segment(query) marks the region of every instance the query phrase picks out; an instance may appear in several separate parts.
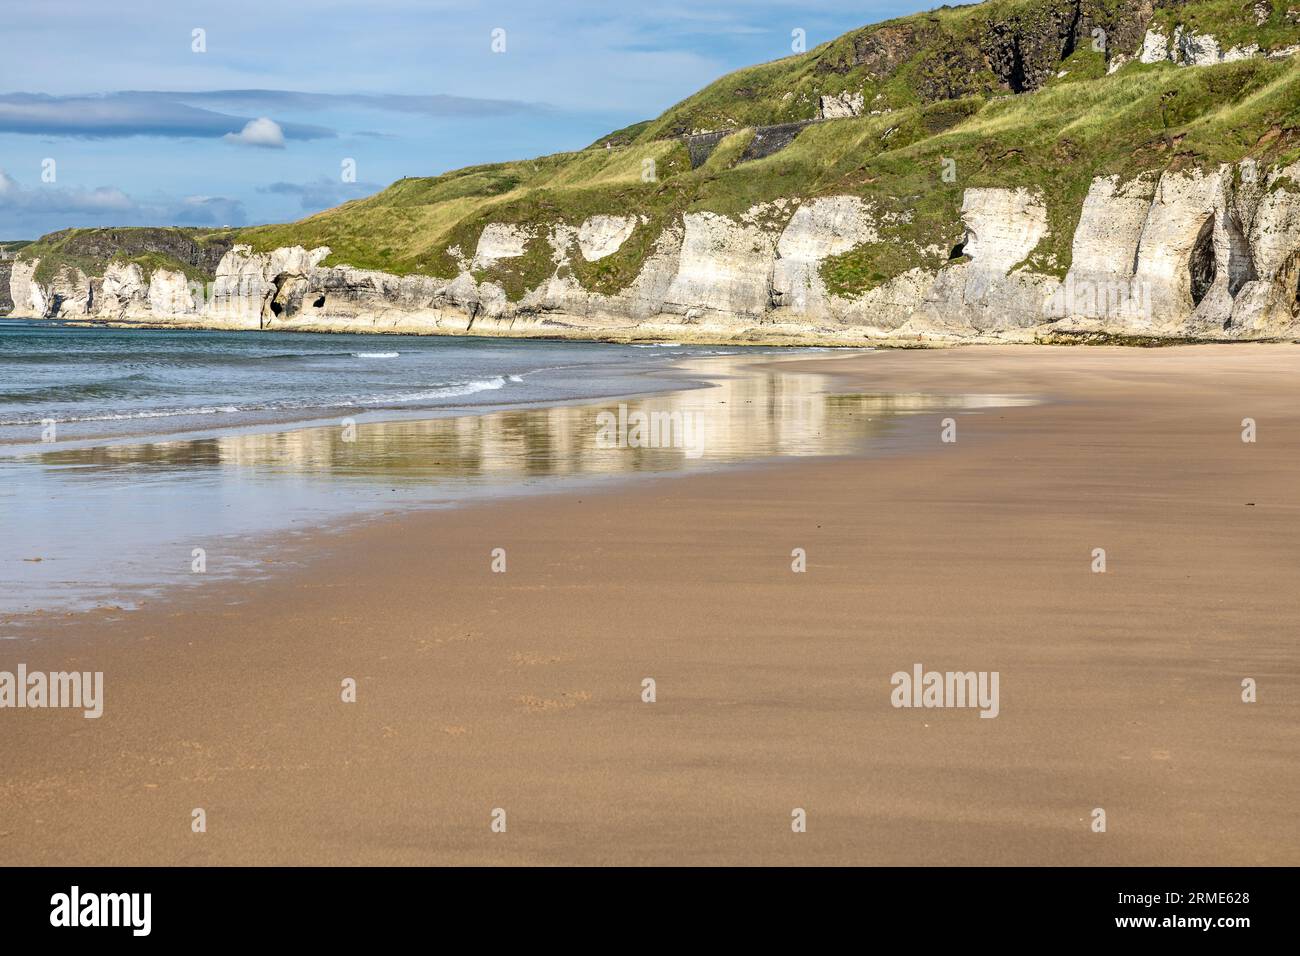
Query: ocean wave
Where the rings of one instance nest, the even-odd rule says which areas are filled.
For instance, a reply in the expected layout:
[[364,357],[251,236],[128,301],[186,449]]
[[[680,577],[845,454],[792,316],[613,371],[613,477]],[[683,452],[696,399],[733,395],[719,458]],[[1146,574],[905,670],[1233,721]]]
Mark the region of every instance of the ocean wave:
[[340,409],[360,407],[402,406],[416,402],[459,397],[504,388],[508,381],[503,375],[492,378],[442,384],[407,393],[385,394],[362,396],[340,396],[330,401],[285,401],[238,405],[211,405],[166,409],[153,409],[130,412],[96,413],[64,417],[44,416],[34,419],[0,419],[0,426],[40,426],[48,417],[60,424],[69,424],[163,418],[179,418],[223,414]]
[[[53,419],[58,424],[67,424],[175,417],[183,417],[218,414],[229,414],[245,410],[235,406],[203,406],[194,408],[142,411],[127,413],[109,413]],[[28,420],[20,420],[0,419],[0,426],[42,425],[46,419]]]
[[396,358],[400,356],[400,352],[357,352],[351,353],[354,358],[383,359]]
[[71,402],[93,399],[128,397],[135,396],[151,387],[145,384],[148,377],[143,372],[111,379],[88,382],[41,386],[0,392],[0,403],[24,404],[42,402]]
[[87,366],[92,367],[126,362],[163,368],[181,368],[285,362],[316,359],[351,358],[371,353],[325,351],[260,353],[255,351],[237,351],[196,353],[192,349],[158,349],[121,350],[113,349],[93,349],[72,353],[50,349],[22,352],[9,352],[2,357],[5,365],[43,365],[73,368]]
[[506,384],[506,379],[500,375],[489,379],[477,380],[468,382],[452,383],[408,394],[377,396],[355,400],[356,404],[373,406],[388,403],[406,403],[473,394],[484,391],[502,389]]

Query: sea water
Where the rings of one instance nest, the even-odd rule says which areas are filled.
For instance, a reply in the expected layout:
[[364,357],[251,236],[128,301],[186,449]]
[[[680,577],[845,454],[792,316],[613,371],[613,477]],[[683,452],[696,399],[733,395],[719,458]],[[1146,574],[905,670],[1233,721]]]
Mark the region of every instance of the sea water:
[[295,561],[308,537],[380,515],[572,486],[796,456],[852,455],[887,448],[906,418],[949,406],[969,414],[1019,398],[845,393],[829,377],[773,361],[815,351],[665,345],[650,347],[538,340],[255,332],[115,330],[0,318],[0,639],[21,639],[31,621],[99,607],[110,614],[153,600],[166,589],[262,578]]

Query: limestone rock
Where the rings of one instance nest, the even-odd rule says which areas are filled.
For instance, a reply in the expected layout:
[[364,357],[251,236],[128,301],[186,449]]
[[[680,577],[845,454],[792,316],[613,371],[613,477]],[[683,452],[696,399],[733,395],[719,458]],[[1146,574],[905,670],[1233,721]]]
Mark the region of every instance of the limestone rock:
[[864,93],[847,91],[839,94],[820,96],[819,101],[819,114],[821,118],[828,119],[854,117],[862,115],[864,107]]
[[14,311],[19,314],[35,315],[39,316],[44,314],[44,298],[36,299],[40,294],[33,277],[39,260],[15,260],[10,275],[10,297],[14,305]]
[[1222,61],[1223,57],[1219,43],[1213,35],[1198,34],[1193,30],[1180,26],[1175,28],[1171,58],[1180,65],[1199,66],[1212,65]]
[[[1181,66],[1208,66],[1260,57],[1281,58],[1289,56],[1300,50],[1299,45],[1265,51],[1258,43],[1240,44],[1224,50],[1219,40],[1213,34],[1199,34],[1193,29],[1180,25],[1175,27],[1172,40],[1160,30],[1147,30],[1138,57],[1141,63],[1172,62]],[[1127,62],[1128,57],[1117,57],[1108,68],[1108,73],[1114,72],[1123,62]]]
[[595,216],[576,227],[563,222],[534,224],[530,233],[511,226],[485,228],[472,262],[497,262],[520,253],[530,236],[547,236],[555,270],[515,302],[496,281],[479,281],[466,259],[455,278],[398,275],[322,263],[330,250],[289,247],[261,253],[236,245],[222,257],[209,293],[179,272],[158,269],[147,283],[136,264],[113,262],[99,278],[66,269],[49,284],[36,283],[34,261],[13,261],[8,286],[17,311],[29,314],[230,328],[464,333],[689,336],[752,341],[771,332],[790,341],[867,340],[883,336],[945,341],[1012,341],[1067,332],[1229,339],[1295,335],[1300,326],[1300,167],[1264,170],[1249,160],[1236,167],[1173,171],[1124,180],[1112,175],[1093,180],[1073,235],[1070,267],[1063,280],[1034,271],[1049,225],[1044,198],[1023,188],[974,188],[964,191],[960,214],[964,235],[957,260],[944,261],[945,247],[918,248],[919,265],[855,296],[831,295],[820,275],[825,259],[889,237],[891,221],[859,197],[843,195],[763,203],[736,217],[710,212],[687,213],[660,234],[636,277],[618,293],[584,288],[571,267],[578,255],[589,262],[615,252],[638,226],[637,217]]
[[636,225],[636,218],[632,216],[595,215],[584,221],[577,231],[577,239],[583,258],[587,261],[597,261],[615,253],[630,236]]
[[159,268],[152,275],[149,284],[147,294],[149,308],[152,315],[161,316],[193,316],[198,314],[202,305],[201,287],[196,283],[192,284],[183,273]]
[[960,216],[966,228],[963,252],[987,271],[1005,272],[1032,252],[1047,231],[1047,212],[1042,200],[1024,189],[983,188],[965,190]]
[[1217,195],[1221,185],[1222,171],[1206,173],[1196,170],[1186,173],[1166,173],[1161,176],[1139,240],[1135,278],[1140,283],[1150,307],[1151,321],[1164,325],[1172,324],[1188,314],[1195,305],[1199,294],[1193,259],[1193,250],[1205,242],[1208,227],[1212,225]]
[[1143,177],[1122,183],[1118,176],[1094,178],[1084,203],[1072,243],[1071,266],[1062,284],[1046,305],[1045,319],[1082,318],[1122,321],[1125,317],[1150,321],[1150,306],[1142,294],[1142,287],[1134,281],[1134,270],[1143,230],[1156,188],[1156,177]]
[[777,242],[771,289],[772,305],[786,307],[798,314],[823,311],[826,307],[826,289],[820,274],[821,263],[825,258],[843,254],[858,245],[878,239],[874,220],[864,203],[856,197],[838,196],[816,199],[801,205],[793,214]]
[[1148,64],[1166,61],[1170,58],[1169,51],[1169,37],[1164,33],[1157,30],[1148,30],[1144,37],[1142,47],[1138,54],[1139,62]]
[[300,305],[308,274],[329,252],[328,246],[308,251],[300,247],[280,248],[268,253],[253,253],[251,247],[237,244],[220,260],[212,287],[212,295],[206,314],[225,327],[262,328],[269,326],[275,318]]
[[29,263],[16,262],[11,279],[11,292],[22,291],[34,315],[47,318],[65,318],[89,314],[95,299],[95,290],[91,278],[79,269],[63,267],[49,283],[38,283],[33,275],[40,260],[33,260]]
[[693,309],[735,317],[757,317],[767,309],[769,283],[776,237],[756,226],[738,223],[725,216],[704,212],[685,214],[683,218],[685,231],[678,270],[665,296],[664,311],[684,314]]
[[133,309],[143,307],[148,297],[148,286],[144,279],[140,266],[134,263],[114,263],[107,265],[100,287],[100,295],[96,303],[96,313],[105,316],[120,316]]
[[490,268],[500,260],[521,256],[525,253],[527,243],[532,236],[528,231],[516,225],[492,223],[485,226],[480,236],[471,267],[476,270]]

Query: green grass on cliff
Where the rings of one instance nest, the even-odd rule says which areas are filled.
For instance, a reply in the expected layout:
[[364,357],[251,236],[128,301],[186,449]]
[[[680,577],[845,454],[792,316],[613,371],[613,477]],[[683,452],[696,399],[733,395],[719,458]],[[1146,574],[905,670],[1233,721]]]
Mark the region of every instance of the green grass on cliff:
[[[985,4],[943,9],[855,31],[808,52],[730,74],[651,121],[622,130],[584,151],[400,182],[382,193],[292,224],[244,231],[240,238],[264,249],[287,244],[330,245],[333,261],[399,273],[455,275],[454,247],[469,258],[487,222],[514,222],[535,230],[526,254],[477,275],[499,281],[513,299],[545,279],[554,269],[545,230],[559,220],[575,226],[592,213],[639,214],[648,219],[613,257],[571,267],[584,287],[612,293],[632,282],[661,232],[687,212],[708,211],[735,216],[771,200],[851,193],[871,202],[883,219],[882,239],[824,263],[823,273],[832,291],[863,292],[917,265],[936,267],[961,238],[960,203],[966,187],[1025,187],[1039,194],[1048,207],[1049,233],[1023,265],[1048,274],[1063,274],[1069,265],[1071,240],[1089,184],[1095,176],[1213,165],[1255,155],[1267,162],[1294,162],[1300,142],[1300,72],[1295,61],[1253,59],[1204,69],[1131,63],[1107,76],[1105,56],[1091,45],[1092,25],[1105,30],[1113,51],[1135,52],[1145,28],[1131,0],[1081,0],[1079,6],[1059,0],[991,0]],[[820,95],[862,91],[869,116],[810,124],[787,148],[761,160],[742,161],[754,126],[814,118]],[[1253,8],[1215,1],[1156,8],[1155,21],[1172,18],[1236,42],[1255,24]],[[678,134],[733,128],[698,169],[692,169]],[[1300,41],[1300,29],[1276,2],[1258,40],[1265,47]],[[1003,58],[1010,36],[1018,42],[1019,66]],[[1010,88],[1033,79],[1036,89],[1014,96]],[[641,171],[652,160],[657,178],[645,183]],[[952,183],[941,177],[947,160],[956,165]],[[1074,28],[1077,41],[1062,40]]]
[[[331,261],[394,272],[453,276],[457,265],[449,246],[470,257],[487,222],[513,222],[535,229],[527,254],[478,275],[500,281],[514,299],[554,271],[545,227],[562,220],[576,226],[589,215],[638,213],[649,219],[616,254],[596,263],[579,262],[573,267],[583,286],[613,293],[633,280],[659,233],[683,212],[710,211],[735,216],[773,199],[854,193],[890,216],[883,241],[826,262],[824,274],[834,291],[862,292],[916,265],[935,266],[937,248],[946,250],[961,240],[960,203],[966,187],[1028,187],[1047,201],[1050,232],[1026,264],[1048,274],[1062,274],[1069,266],[1071,238],[1090,182],[1097,175],[1213,165],[1254,154],[1269,162],[1294,162],[1300,142],[1300,71],[1292,61],[1251,60],[1209,68],[1131,65],[1111,76],[1050,85],[1033,94],[942,102],[881,115],[819,123],[806,128],[789,147],[761,160],[739,161],[752,134],[744,130],[724,139],[706,163],[692,171],[679,141],[661,141],[615,150],[600,149],[452,174],[429,180],[405,180],[381,193],[297,223],[244,231],[239,238],[266,249],[285,244],[330,245]],[[643,183],[640,170],[652,159],[659,179]],[[953,160],[956,179],[946,183],[942,177],[945,160]]]
[[1252,0],[1203,0],[1199,2],[1158,4],[1149,27],[1160,30],[1171,38],[1179,25],[1198,34],[1208,34],[1215,37],[1224,52],[1234,46],[1257,44],[1265,50],[1284,48],[1298,43],[1296,13],[1287,18],[1289,11],[1300,11],[1296,0],[1263,0],[1267,16],[1261,24],[1257,19],[1256,3]]
[[[492,222],[517,224],[532,234],[524,255],[475,272],[477,278],[498,281],[514,300],[556,270],[547,233],[556,222],[576,227],[591,214],[636,215],[643,219],[617,253],[591,264],[573,255],[572,273],[584,287],[610,293],[627,288],[660,238],[684,213],[708,211],[736,217],[773,201],[850,193],[872,204],[881,222],[881,239],[823,263],[823,274],[832,290],[849,294],[872,288],[918,265],[940,267],[961,237],[960,206],[965,188],[1026,187],[1047,204],[1049,232],[1022,266],[1058,276],[1069,267],[1071,238],[1093,177],[1211,166],[1253,155],[1268,164],[1300,159],[1300,61],[1257,59],[1201,68],[1129,63],[1107,76],[1107,58],[1091,41],[1103,32],[1111,56],[1134,54],[1149,23],[1165,28],[1180,23],[1219,38],[1222,48],[1253,42],[1270,49],[1300,42],[1300,25],[1289,21],[1287,0],[1272,0],[1262,24],[1249,0],[990,0],[982,4],[936,10],[856,30],[802,53],[730,74],[652,120],[618,130],[582,151],[458,170],[436,177],[403,179],[381,192],[294,223],[239,230],[233,237],[262,251],[285,245],[330,246],[328,262],[395,273],[452,277],[473,254],[483,227]],[[785,148],[762,159],[745,160],[756,126],[816,118],[820,96],[860,92],[866,116],[811,123]],[[731,131],[694,170],[681,135],[706,130]],[[74,261],[48,236],[37,245],[43,270]],[[766,225],[779,229],[794,207],[767,207]]]
[[[212,279],[212,272],[161,250],[170,240],[202,247],[215,241],[229,240],[231,231],[176,228],[141,228],[101,229],[87,228],[64,230],[44,236],[20,249],[18,259],[39,259],[34,275],[37,282],[50,283],[65,271],[79,270],[90,275],[101,275],[109,263],[135,263],[140,267],[146,281],[158,269],[180,272],[190,279],[204,281]],[[113,234],[130,238],[130,242],[114,247]]]

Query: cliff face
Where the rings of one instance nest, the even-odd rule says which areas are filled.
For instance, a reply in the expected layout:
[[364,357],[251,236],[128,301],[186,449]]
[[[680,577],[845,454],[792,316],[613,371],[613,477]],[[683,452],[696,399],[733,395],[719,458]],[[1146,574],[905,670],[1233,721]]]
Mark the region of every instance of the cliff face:
[[1300,164],[1266,173],[1250,160],[1208,172],[1193,170],[1121,181],[1117,176],[1096,177],[1086,195],[1072,242],[1072,264],[1063,278],[1046,275],[1024,264],[1050,227],[1042,199],[1027,189],[967,188],[960,209],[961,242],[936,269],[915,268],[857,296],[831,293],[820,269],[826,259],[878,238],[887,216],[855,196],[835,196],[756,207],[738,220],[711,213],[688,214],[662,235],[629,287],[613,295],[586,290],[574,277],[574,262],[605,259],[648,226],[635,217],[593,217],[575,227],[557,222],[544,230],[553,254],[550,276],[513,302],[497,282],[475,279],[476,269],[524,255],[525,244],[511,226],[487,229],[455,278],[446,279],[322,265],[330,249],[284,248],[261,254],[239,244],[222,256],[212,283],[190,283],[181,273],[157,269],[147,281],[137,264],[111,265],[100,279],[68,270],[46,285],[32,280],[33,262],[17,262],[9,287],[21,310],[52,316],[249,329],[534,334],[755,341],[1020,340],[1098,335],[1220,339],[1269,338],[1300,334]]
[[13,264],[12,260],[0,258],[0,316],[7,315],[13,310],[13,303],[10,290],[10,278]]

